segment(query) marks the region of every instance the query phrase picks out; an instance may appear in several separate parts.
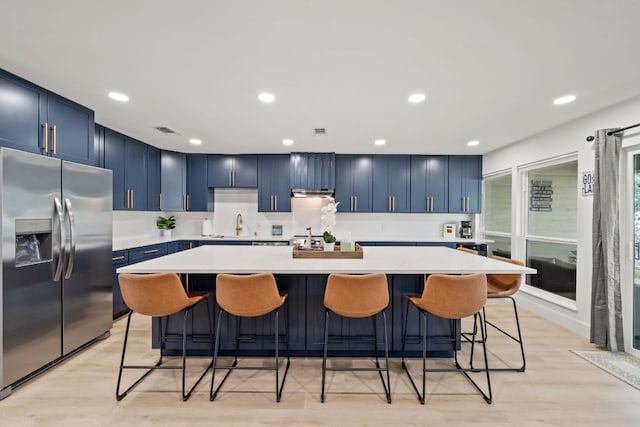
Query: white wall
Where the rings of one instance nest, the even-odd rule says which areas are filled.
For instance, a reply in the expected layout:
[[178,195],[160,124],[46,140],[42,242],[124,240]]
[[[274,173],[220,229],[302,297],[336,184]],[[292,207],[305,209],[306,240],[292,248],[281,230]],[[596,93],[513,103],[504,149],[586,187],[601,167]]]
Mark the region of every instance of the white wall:
[[[320,208],[329,201],[321,198],[292,198],[292,209],[291,213],[269,213],[257,212],[257,189],[216,189],[214,197],[214,212],[183,212],[173,213],[177,218],[174,236],[187,236],[200,235],[202,220],[208,219],[212,222],[214,235],[234,235],[237,214],[241,214],[244,225],[241,235],[249,237],[264,237],[271,236],[271,225],[283,225],[283,237],[287,239],[294,235],[306,235],[306,226],[311,226],[314,235],[320,235],[322,231],[320,224]],[[365,238],[369,239],[418,238],[441,238],[443,223],[454,223],[459,226],[461,220],[472,220],[475,227],[478,215],[458,214],[394,214],[372,213],[351,213],[341,212],[338,205],[337,221],[334,233],[338,239],[345,239],[349,232],[355,240]],[[159,235],[155,225],[155,221],[160,212],[143,212],[113,211],[114,222],[113,233],[114,240]]]
[[[577,153],[579,176],[582,171],[593,170],[594,164],[593,144],[586,142],[585,138],[589,135],[593,135],[596,129],[623,127],[640,122],[640,97],[631,100],[581,118],[571,122],[543,132],[499,150],[486,154],[483,160],[483,175],[511,169],[513,176],[513,185],[512,196],[515,204],[520,202],[521,196],[518,168],[526,165],[572,153]],[[577,294],[575,306],[571,303],[567,303],[556,297],[553,302],[547,301],[538,294],[525,288],[519,294],[519,304],[559,324],[588,337],[589,333],[591,286],[591,241],[592,197],[581,195],[580,183],[576,183],[579,194],[577,204],[578,215],[577,234],[578,261],[577,266]],[[520,219],[514,213],[513,224],[519,233]],[[525,255],[514,248],[514,255],[521,258]],[[560,108],[571,108],[570,104]],[[631,266],[623,264],[623,269]],[[516,238],[513,245],[519,242]]]

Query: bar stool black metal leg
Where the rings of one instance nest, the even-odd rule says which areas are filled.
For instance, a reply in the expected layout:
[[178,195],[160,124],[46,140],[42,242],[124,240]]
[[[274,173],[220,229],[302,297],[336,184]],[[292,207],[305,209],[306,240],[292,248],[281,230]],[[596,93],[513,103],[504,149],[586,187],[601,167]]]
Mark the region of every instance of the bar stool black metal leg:
[[[383,324],[384,340],[385,363],[386,377],[386,382],[385,391],[388,403],[390,404],[392,403],[391,396],[391,389],[389,367],[388,346],[387,327],[386,314],[383,310],[382,315]],[[383,387],[385,384],[384,379],[383,381]],[[380,372],[380,373],[382,377],[382,373]]]
[[329,311],[325,309],[325,321],[324,342],[323,353],[322,376],[322,383],[321,398],[321,402],[324,403],[325,399],[325,383],[326,377],[327,355],[328,340],[329,322]]

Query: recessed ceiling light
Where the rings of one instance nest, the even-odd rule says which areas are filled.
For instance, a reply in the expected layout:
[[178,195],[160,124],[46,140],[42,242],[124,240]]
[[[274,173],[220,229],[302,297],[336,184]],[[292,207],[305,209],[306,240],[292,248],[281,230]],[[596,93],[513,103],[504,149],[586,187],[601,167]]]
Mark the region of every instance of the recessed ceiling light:
[[108,96],[112,99],[122,102],[127,102],[129,101],[129,97],[125,94],[117,92],[112,92],[114,91],[110,92],[109,92]]
[[480,142],[477,140],[472,140],[467,142],[467,146],[471,147],[479,145]]
[[576,96],[574,95],[567,95],[555,99],[553,102],[554,105],[561,105],[573,102],[574,100],[575,102]]
[[288,146],[293,145],[294,141],[291,139],[283,139],[282,142],[283,145],[287,145]]
[[413,103],[418,103],[422,102],[426,99],[426,95],[422,93],[414,93],[416,94],[411,94],[408,98],[408,102]]
[[189,141],[191,144],[198,145],[202,144],[202,140],[197,138],[191,138]]
[[378,139],[374,141],[374,144],[377,146],[382,146],[386,144],[386,140],[382,139]]
[[262,102],[265,103],[272,103],[275,101],[275,97],[273,94],[264,92],[258,95],[258,99]]

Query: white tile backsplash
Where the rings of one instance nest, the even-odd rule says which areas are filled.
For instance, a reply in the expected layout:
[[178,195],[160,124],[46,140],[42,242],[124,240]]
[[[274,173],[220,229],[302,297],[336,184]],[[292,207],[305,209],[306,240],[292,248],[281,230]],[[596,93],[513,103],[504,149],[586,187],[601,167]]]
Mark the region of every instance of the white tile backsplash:
[[[174,235],[201,235],[202,220],[208,219],[212,222],[214,235],[235,235],[236,214],[242,214],[243,228],[241,235],[249,237],[271,236],[271,226],[276,224],[283,225],[283,238],[297,234],[304,235],[306,227],[311,226],[313,234],[321,234],[320,223],[320,208],[329,201],[325,198],[292,198],[292,212],[282,213],[270,213],[258,212],[257,189],[215,189],[214,194],[214,212],[181,212],[173,213],[177,219]],[[334,233],[340,239],[346,238],[349,232],[355,238],[370,237],[381,238],[385,236],[404,237],[437,238],[442,237],[442,224],[455,222],[458,226],[461,220],[472,220],[476,226],[479,215],[451,214],[396,214],[374,213],[351,213],[341,212],[339,205]],[[157,216],[171,213],[151,212],[113,211],[114,225],[113,229],[114,239],[120,239],[145,235],[156,236],[159,232],[154,224]]]

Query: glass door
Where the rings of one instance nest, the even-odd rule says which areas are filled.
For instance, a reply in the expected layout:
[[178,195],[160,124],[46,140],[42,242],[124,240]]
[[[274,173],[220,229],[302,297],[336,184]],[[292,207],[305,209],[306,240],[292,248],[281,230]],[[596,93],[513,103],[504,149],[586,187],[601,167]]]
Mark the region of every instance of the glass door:
[[633,269],[632,312],[632,345],[635,350],[640,350],[640,154],[633,154],[633,221],[634,229],[633,260],[634,258]]

